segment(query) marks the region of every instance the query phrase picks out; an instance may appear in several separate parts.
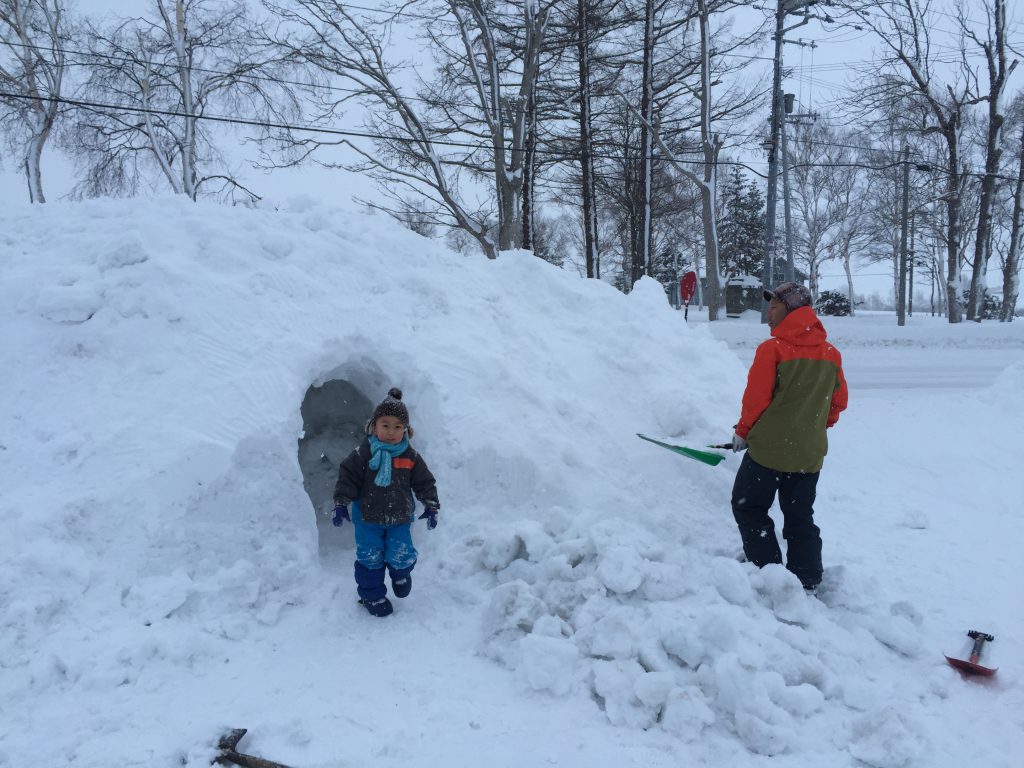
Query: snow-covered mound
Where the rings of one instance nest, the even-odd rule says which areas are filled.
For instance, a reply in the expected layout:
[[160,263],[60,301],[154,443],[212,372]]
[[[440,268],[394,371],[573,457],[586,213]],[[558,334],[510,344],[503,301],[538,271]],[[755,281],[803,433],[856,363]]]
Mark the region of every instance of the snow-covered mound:
[[[581,280],[522,252],[493,261],[457,255],[390,222],[295,200],[288,211],[251,211],[169,200],[38,207],[0,214],[0,314],[3,328],[0,433],[4,532],[0,576],[0,667],[4,671],[0,766],[208,765],[221,730],[242,724],[264,735],[253,750],[290,764],[468,765],[482,747],[510,751],[494,765],[622,763],[591,734],[586,744],[547,737],[530,753],[521,731],[538,729],[536,707],[574,728],[594,713],[648,741],[647,764],[678,764],[682,755],[746,766],[767,755],[897,768],[929,754],[928,708],[947,694],[946,670],[923,661],[921,613],[910,602],[886,601],[874,576],[828,567],[820,599],[809,598],[786,570],[743,565],[728,503],[733,458],[714,470],[636,439],[639,431],[699,446],[729,438],[745,377],[743,364],[703,326],[689,327],[668,307],[660,285],[645,279],[629,297],[600,282]],[[331,563],[318,560],[317,524],[297,458],[303,398],[310,386],[346,381],[373,403],[397,384],[410,407],[418,446],[437,477],[443,508],[437,531],[414,530],[421,556],[413,595],[382,623],[355,606],[348,543]],[[415,730],[415,753],[404,729],[412,719],[432,724]],[[912,672],[888,679],[876,670],[909,666]],[[339,717],[350,732],[339,747]],[[512,669],[517,687],[500,687]]]

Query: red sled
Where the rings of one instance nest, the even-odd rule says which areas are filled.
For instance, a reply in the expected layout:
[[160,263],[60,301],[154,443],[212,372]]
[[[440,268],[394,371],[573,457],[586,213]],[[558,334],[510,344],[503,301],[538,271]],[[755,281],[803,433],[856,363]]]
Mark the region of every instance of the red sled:
[[968,660],[959,659],[945,656],[948,663],[962,673],[970,675],[990,676],[994,675],[998,668],[990,668],[978,664],[984,643],[994,641],[994,636],[971,629],[967,634],[974,642]]

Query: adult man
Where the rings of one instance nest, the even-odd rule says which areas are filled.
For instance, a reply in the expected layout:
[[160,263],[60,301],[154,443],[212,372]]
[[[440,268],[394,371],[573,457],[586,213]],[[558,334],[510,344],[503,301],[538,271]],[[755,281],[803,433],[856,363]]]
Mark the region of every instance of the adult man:
[[748,449],[737,472],[732,495],[732,510],[740,531],[746,559],[761,568],[767,564],[784,562],[769,512],[777,491],[784,521],[783,536],[787,542],[786,567],[798,577],[806,590],[814,590],[822,579],[821,538],[813,519],[813,505],[819,473],[827,450],[826,428],[833,426],[847,405],[847,389],[838,350],[826,341],[826,332],[811,306],[811,295],[805,286],[787,281],[763,296],[769,302],[768,321],[772,338],[758,346],[748,376],[739,423],[735,425],[732,447],[737,452]]

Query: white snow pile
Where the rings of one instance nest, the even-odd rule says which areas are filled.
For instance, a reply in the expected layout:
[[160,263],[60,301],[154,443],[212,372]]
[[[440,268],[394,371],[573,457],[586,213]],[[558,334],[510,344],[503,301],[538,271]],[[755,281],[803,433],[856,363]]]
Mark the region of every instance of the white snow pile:
[[[769,755],[805,764],[935,765],[936,745],[958,741],[934,715],[957,682],[927,642],[927,617],[910,601],[890,598],[877,573],[829,566],[819,598],[808,597],[785,569],[744,565],[728,504],[734,458],[714,469],[637,440],[638,431],[698,447],[730,437],[745,377],[743,365],[704,325],[686,326],[651,279],[626,296],[598,281],[581,280],[522,252],[494,260],[456,255],[385,220],[294,199],[284,211],[250,211],[169,199],[21,208],[0,214],[0,309],[3,331],[0,433],[4,538],[0,555],[0,766],[209,765],[221,726],[243,724],[263,734],[258,751],[290,764],[468,765],[484,747],[506,752],[494,765],[526,766],[558,755],[564,729],[588,722],[588,745],[570,743],[561,759],[612,765],[607,746],[621,742],[587,720],[594,712],[655,751],[648,765],[698,761],[747,766]],[[411,408],[416,444],[437,476],[443,507],[437,531],[413,530],[421,555],[412,596],[386,621],[367,616],[354,602],[351,541],[332,566],[317,559],[317,528],[296,457],[305,390],[333,379],[350,381],[373,403],[397,384]],[[394,699],[417,703],[397,720],[433,723],[409,732],[363,713],[399,706]],[[1024,408],[1020,387],[1003,382],[990,410]],[[540,732],[535,710],[569,718]],[[481,689],[505,698],[481,707]],[[526,729],[541,746],[525,748]],[[510,669],[517,685],[500,688]]]

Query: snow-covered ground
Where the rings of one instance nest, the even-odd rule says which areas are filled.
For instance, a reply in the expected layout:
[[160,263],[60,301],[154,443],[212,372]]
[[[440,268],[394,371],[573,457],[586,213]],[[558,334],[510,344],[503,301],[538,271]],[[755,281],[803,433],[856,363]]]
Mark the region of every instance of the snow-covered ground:
[[[816,507],[825,542],[826,576],[819,597],[807,597],[786,570],[742,565],[728,498],[737,456],[712,469],[636,439],[638,431],[700,446],[730,437],[751,352],[765,329],[754,321],[684,324],[652,280],[625,297],[604,284],[577,279],[523,253],[492,261],[455,255],[390,223],[296,199],[281,211],[252,211],[166,200],[8,208],[0,213],[0,397],[0,516],[0,767],[209,766],[218,737],[234,726],[251,729],[238,749],[298,767],[383,766],[679,766],[1016,766],[1024,743],[1024,706],[1020,556],[1024,535],[1020,435],[1024,426],[1024,323],[951,325],[918,316],[901,330],[885,315],[825,320],[847,361],[852,403],[832,435]],[[318,558],[318,529],[297,456],[307,389],[345,380],[374,403],[394,384],[404,388],[420,449],[438,478],[443,507],[437,530],[413,529],[420,556],[412,594],[385,620],[372,618],[354,601],[351,530],[343,529]],[[942,652],[962,652],[967,629],[991,631],[995,679],[966,681],[944,663]]]

